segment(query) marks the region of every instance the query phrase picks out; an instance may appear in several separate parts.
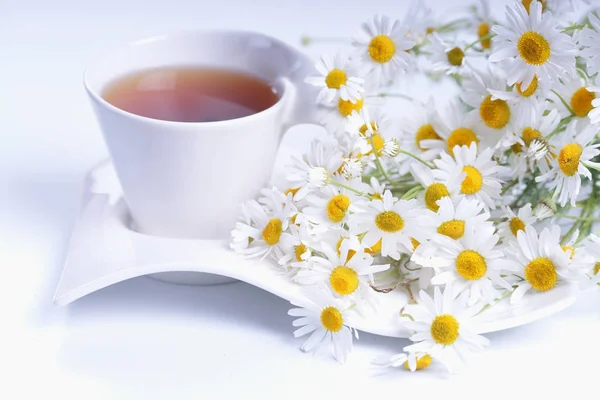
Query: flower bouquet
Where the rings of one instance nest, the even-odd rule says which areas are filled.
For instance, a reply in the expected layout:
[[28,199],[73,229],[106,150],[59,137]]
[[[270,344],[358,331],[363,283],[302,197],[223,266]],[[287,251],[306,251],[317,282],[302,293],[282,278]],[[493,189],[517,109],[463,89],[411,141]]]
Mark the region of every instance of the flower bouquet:
[[[399,290],[407,291],[410,303],[398,305],[398,318],[413,335],[402,353],[373,361],[377,365],[420,370],[436,360],[453,372],[460,370],[469,354],[486,346],[489,340],[472,330],[471,318],[503,301],[516,308],[531,297],[569,283],[585,290],[599,285],[600,238],[593,234],[600,179],[600,87],[594,85],[600,69],[600,17],[584,0],[517,0],[506,8],[505,18],[494,18],[486,0],[480,1],[457,20],[437,21],[422,1],[415,1],[402,22],[378,16],[363,25],[350,50],[322,56],[306,83],[322,87],[316,99],[327,137],[313,142],[307,155],[292,160],[286,171],[287,186],[264,189],[260,198],[246,203],[232,236],[231,248],[248,257],[273,257],[278,270],[304,289],[306,300],[288,312],[295,317],[295,336],[311,335],[301,348],[309,352],[331,344],[336,358],[343,363],[352,347],[353,337],[359,338],[352,321],[356,315],[377,311],[379,295]],[[455,83],[457,95],[443,104],[432,99],[424,103],[392,92],[395,83],[414,79],[416,75]],[[386,99],[397,96],[411,103],[411,117],[394,120],[394,113],[385,110]]]

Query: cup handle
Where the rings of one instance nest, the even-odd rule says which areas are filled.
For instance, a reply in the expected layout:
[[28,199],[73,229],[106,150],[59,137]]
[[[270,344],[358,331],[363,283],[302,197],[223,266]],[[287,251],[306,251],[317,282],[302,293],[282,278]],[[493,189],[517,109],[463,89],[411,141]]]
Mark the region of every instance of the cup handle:
[[302,124],[318,124],[316,96],[317,96],[317,88],[304,82],[304,79],[314,73],[313,71],[314,67],[312,62],[307,56],[295,50],[297,63],[294,70],[290,75],[279,78],[283,86],[286,99],[284,106],[283,122],[282,129],[282,135],[290,128],[295,125]]

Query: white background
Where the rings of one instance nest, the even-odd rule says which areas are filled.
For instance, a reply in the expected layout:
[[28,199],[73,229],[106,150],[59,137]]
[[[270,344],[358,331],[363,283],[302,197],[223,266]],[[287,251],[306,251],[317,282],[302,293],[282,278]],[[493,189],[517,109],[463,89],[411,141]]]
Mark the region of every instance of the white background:
[[[289,303],[243,283],[212,287],[185,287],[165,284],[143,277],[110,287],[61,309],[50,303],[61,271],[67,240],[78,209],[82,178],[87,170],[108,155],[84,93],[81,80],[84,67],[123,42],[180,29],[207,28],[236,28],[261,31],[297,45],[302,34],[350,37],[362,21],[376,12],[402,17],[407,4],[403,1],[252,0],[186,1],[50,1],[0,0],[0,295],[0,399],[60,397],[65,399],[160,398],[340,398],[361,394],[370,398],[487,398],[531,395],[540,400],[550,395],[571,396],[598,393],[600,346],[599,292],[583,294],[574,307],[554,317],[523,327],[488,335],[492,346],[473,360],[467,373],[451,377],[438,367],[412,375],[401,370],[375,371],[368,364],[373,356],[401,351],[406,341],[363,334],[347,364],[341,367],[329,356],[314,357],[298,350],[302,339],[293,339]],[[429,1],[439,13],[465,3],[458,0]],[[313,46],[306,51],[317,54],[325,47]],[[506,1],[493,1],[498,11]]]

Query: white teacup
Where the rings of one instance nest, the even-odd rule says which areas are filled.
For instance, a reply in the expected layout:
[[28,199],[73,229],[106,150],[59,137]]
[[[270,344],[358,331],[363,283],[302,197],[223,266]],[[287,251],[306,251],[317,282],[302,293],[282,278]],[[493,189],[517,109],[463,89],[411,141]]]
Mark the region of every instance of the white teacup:
[[[124,196],[137,230],[146,234],[178,238],[217,240],[228,239],[243,202],[258,195],[260,189],[268,183],[282,134],[292,125],[314,121],[314,90],[303,82],[314,66],[308,58],[288,45],[262,34],[237,31],[196,31],[159,36],[129,44],[86,71],[85,84],[124,192]],[[115,107],[100,97],[106,86],[123,75],[146,69],[166,66],[206,66],[236,70],[249,73],[275,86],[280,99],[268,109],[246,117],[224,121],[195,123],[165,121],[138,116]]]

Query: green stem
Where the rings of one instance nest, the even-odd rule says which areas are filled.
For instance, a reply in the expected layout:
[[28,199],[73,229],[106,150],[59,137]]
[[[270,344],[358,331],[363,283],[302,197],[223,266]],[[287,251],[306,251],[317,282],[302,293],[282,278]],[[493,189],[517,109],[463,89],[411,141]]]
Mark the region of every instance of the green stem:
[[401,98],[412,102],[415,99],[409,96],[398,93],[384,93],[386,92],[375,95],[379,97],[384,97]]
[[388,176],[385,171],[382,164],[381,163],[374,141],[373,137],[372,135],[369,139],[375,158],[375,163],[378,169],[382,175],[389,183],[393,183]]
[[471,43],[465,47],[464,51],[466,52],[467,50],[471,48],[475,45],[485,40],[491,39],[497,35],[492,33],[491,33],[481,37],[477,40]]
[[551,91],[558,97],[563,104],[569,111],[572,116],[576,115],[575,114],[570,106],[559,93],[552,89]]
[[426,166],[431,169],[435,168],[435,165],[432,164],[425,161],[419,157],[407,151],[400,149],[399,152],[400,154],[404,154],[409,156],[420,162]]
[[415,198],[418,193],[422,190],[422,186],[421,185],[417,185],[408,190],[401,198],[403,200],[409,200]]
[[370,199],[373,199],[373,197],[367,194],[357,190],[349,186],[337,181],[330,178],[327,182],[327,183],[343,188],[356,194]]
[[516,179],[509,184],[504,187],[501,192],[501,195],[503,195],[509,190],[517,184],[518,182]]
[[[584,217],[580,216],[580,217],[569,215],[559,214],[555,214],[554,217],[560,218],[571,219],[581,221],[600,221],[600,218],[598,217]],[[589,211],[589,209],[586,209],[586,211]]]
[[408,318],[412,321],[415,321],[414,317],[411,316],[413,315],[407,314],[406,314],[401,311],[400,316],[400,317],[404,317]]
[[561,131],[564,127],[566,125],[574,118],[574,114],[573,114],[561,120],[559,124],[550,134],[545,137],[546,140],[548,140],[557,133]]
[[492,306],[507,298],[510,294],[512,294],[514,290],[513,291],[507,290],[498,298],[497,298],[493,304],[487,304],[476,314],[474,315],[478,315],[480,314],[491,307]]

